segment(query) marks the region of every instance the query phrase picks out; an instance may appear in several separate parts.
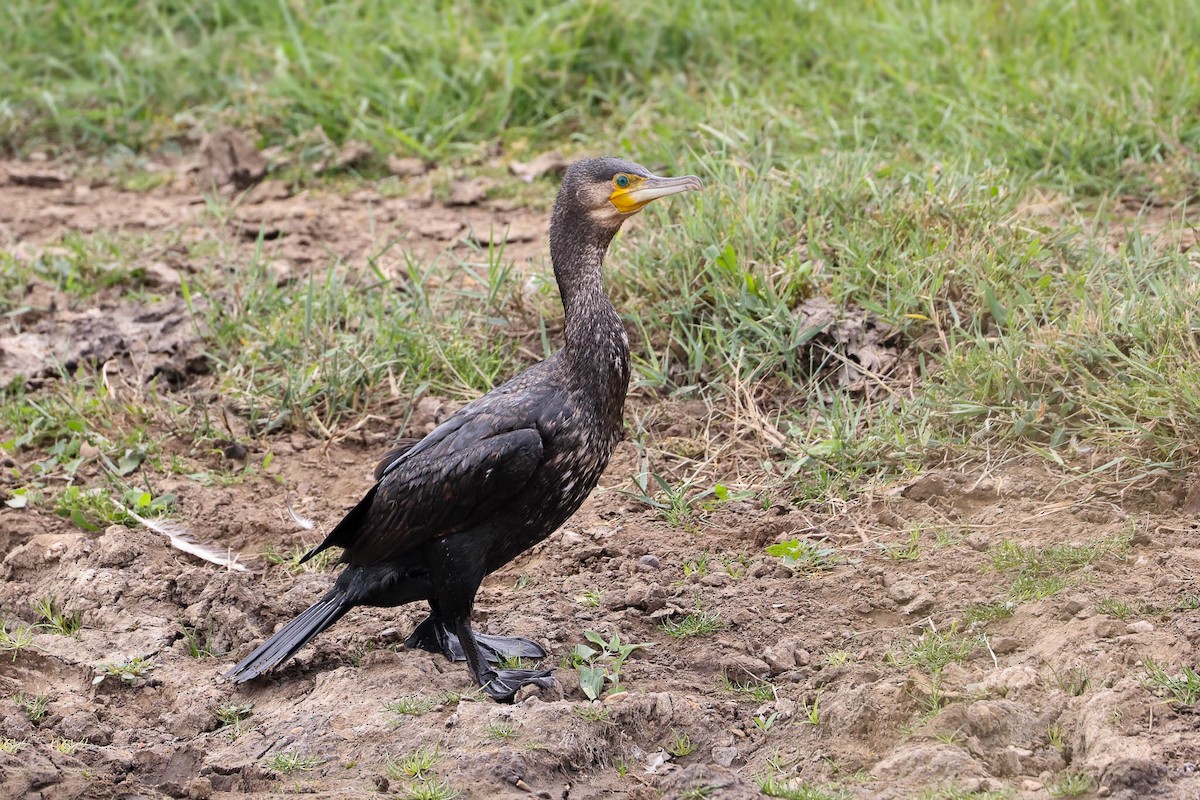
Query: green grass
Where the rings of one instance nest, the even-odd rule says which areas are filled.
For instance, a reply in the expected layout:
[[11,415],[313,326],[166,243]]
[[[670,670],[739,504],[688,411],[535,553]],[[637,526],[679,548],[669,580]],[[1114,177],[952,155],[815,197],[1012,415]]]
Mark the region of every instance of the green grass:
[[917,638],[903,641],[887,655],[888,662],[896,665],[917,667],[931,674],[938,674],[947,664],[963,661],[975,649],[986,644],[986,637],[978,635],[965,635],[952,628],[944,632],[928,631]]
[[439,704],[436,698],[420,695],[407,695],[385,704],[385,709],[397,715],[417,717],[433,710]]
[[1043,547],[1024,545],[1012,540],[1006,540],[990,552],[991,569],[1012,576],[1013,581],[1010,593],[1016,601],[1039,599],[1052,596],[1063,589],[1078,582],[1077,571],[1109,557],[1123,559],[1131,548],[1132,532],[1106,537],[1080,545],[1051,545]]
[[310,771],[324,762],[317,757],[304,755],[294,751],[279,752],[263,762],[265,767],[275,772],[286,775],[295,772],[303,772]]
[[1182,666],[1180,675],[1176,676],[1167,673],[1161,665],[1150,659],[1146,659],[1145,664],[1146,674],[1143,680],[1146,685],[1161,690],[1175,707],[1189,707],[1195,705],[1200,698],[1200,666],[1194,668],[1187,665]]
[[5,622],[0,625],[0,655],[11,652],[11,660],[15,662],[18,654],[32,645],[34,633],[33,628],[28,624],[20,622],[9,623]]
[[439,747],[435,746],[418,748],[408,753],[392,758],[388,758],[385,763],[385,771],[388,776],[396,779],[413,778],[424,780],[427,773],[431,771],[440,759]]
[[56,596],[48,595],[36,601],[33,605],[35,611],[44,621],[38,625],[46,630],[60,635],[73,636],[82,628],[82,613],[78,611],[70,612],[63,611]]
[[681,639],[709,635],[724,629],[725,625],[718,611],[696,611],[677,620],[671,619],[664,620],[661,624],[664,631],[673,638]]

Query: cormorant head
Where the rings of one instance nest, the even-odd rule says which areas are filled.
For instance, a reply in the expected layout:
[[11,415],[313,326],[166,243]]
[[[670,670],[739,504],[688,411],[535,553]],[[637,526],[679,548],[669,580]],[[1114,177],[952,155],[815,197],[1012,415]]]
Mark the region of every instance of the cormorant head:
[[620,158],[596,158],[577,161],[569,166],[565,174],[556,204],[555,215],[562,222],[581,222],[586,219],[611,237],[626,219],[634,215],[655,199],[691,190],[702,189],[701,181],[693,176],[670,178],[656,176],[639,164]]

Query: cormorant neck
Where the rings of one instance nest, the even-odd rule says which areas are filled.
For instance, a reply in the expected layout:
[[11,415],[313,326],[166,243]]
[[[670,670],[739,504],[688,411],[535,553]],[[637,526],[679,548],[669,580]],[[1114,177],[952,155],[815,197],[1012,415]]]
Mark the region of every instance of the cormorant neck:
[[615,330],[624,331],[620,319],[603,289],[601,274],[604,257],[615,231],[591,225],[566,227],[557,207],[550,234],[551,258],[565,313],[565,339],[567,352],[592,350],[599,339],[608,336]]

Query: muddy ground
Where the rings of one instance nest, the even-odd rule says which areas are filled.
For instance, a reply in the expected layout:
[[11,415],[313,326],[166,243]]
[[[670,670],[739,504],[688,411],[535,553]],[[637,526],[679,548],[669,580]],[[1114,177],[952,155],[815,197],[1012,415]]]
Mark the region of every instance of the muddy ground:
[[[273,452],[270,467],[225,485],[154,474],[156,490],[177,495],[173,517],[250,568],[239,572],[196,561],[147,530],[115,526],[92,533],[38,505],[0,509],[0,616],[9,626],[40,621],[30,603],[50,593],[82,617],[82,630],[70,637],[40,629],[30,646],[0,661],[0,736],[14,743],[0,758],[0,797],[408,796],[446,784],[463,797],[756,797],[764,777],[795,797],[950,797],[955,790],[1034,799],[1077,788],[1087,797],[1200,797],[1198,716],[1146,677],[1151,660],[1175,676],[1200,657],[1200,510],[1194,487],[1170,474],[1089,479],[1031,460],[963,462],[894,486],[878,486],[840,505],[805,508],[759,497],[701,506],[678,528],[628,493],[640,453],[623,442],[599,489],[565,528],[488,580],[480,592],[475,620],[479,630],[527,635],[546,644],[559,685],[499,706],[473,693],[464,667],[400,645],[424,610],[355,610],[273,676],[235,688],[220,673],[325,590],[331,571],[304,572],[268,562],[262,554],[312,544],[369,487],[372,467],[393,437],[428,431],[452,406],[427,397],[407,423],[330,442],[293,432],[253,439],[250,459]],[[0,165],[0,244],[19,259],[36,258],[71,231],[145,235],[153,302],[100,293],[83,305],[39,283],[0,337],[0,374],[30,376],[39,391],[53,391],[55,363],[105,363],[110,387],[137,394],[150,374],[176,374],[182,398],[212,378],[187,365],[203,347],[188,336],[178,277],[192,268],[172,246],[214,236],[250,248],[264,229],[281,281],[326,266],[332,253],[360,266],[381,235],[424,258],[510,231],[507,257],[520,264],[543,263],[546,214],[472,193],[438,198],[427,175],[409,176],[403,192],[290,190],[279,182],[260,183],[216,227],[187,169],[150,191],[129,192],[76,166],[34,163]],[[1094,556],[1061,572],[1063,588],[1050,596],[1010,603],[1016,572],[994,568],[1005,543],[1090,546]],[[621,681],[627,691],[591,704],[566,658],[589,630],[645,645],[626,662]],[[713,440],[709,408],[636,396],[633,406],[648,419],[649,447],[670,468],[670,453]],[[790,567],[764,548],[793,538],[817,544],[826,560],[808,569]],[[99,665],[152,658],[153,668],[134,680],[97,679]],[[438,761],[418,776],[406,776],[395,760],[421,746],[437,748]],[[4,499],[17,489],[35,453],[17,451],[0,480]],[[666,630],[691,616],[715,629],[679,639]],[[49,699],[38,720],[19,703],[38,694]],[[222,725],[216,710],[239,705],[246,719]],[[282,771],[279,753],[308,757],[298,770]],[[288,499],[317,529],[303,530],[288,510]],[[75,335],[107,324],[107,336]]]

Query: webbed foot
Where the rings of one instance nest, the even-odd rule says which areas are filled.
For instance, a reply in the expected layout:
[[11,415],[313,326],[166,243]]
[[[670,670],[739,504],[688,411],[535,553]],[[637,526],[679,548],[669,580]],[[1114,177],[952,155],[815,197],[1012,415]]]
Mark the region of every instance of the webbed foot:
[[555,683],[550,670],[508,669],[506,670],[489,670],[482,676],[480,681],[483,691],[490,697],[499,702],[511,703],[517,691],[525,685],[535,685],[542,688],[549,688]]
[[[406,648],[423,650],[443,654],[448,660],[461,662],[467,660],[465,652],[457,635],[431,614],[419,625],[405,642]],[[491,664],[498,664],[519,659],[542,659],[548,654],[538,643],[519,637],[492,636],[473,633],[482,655]]]

